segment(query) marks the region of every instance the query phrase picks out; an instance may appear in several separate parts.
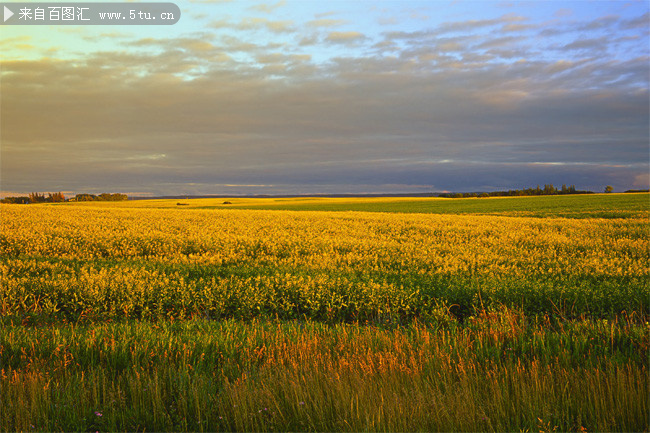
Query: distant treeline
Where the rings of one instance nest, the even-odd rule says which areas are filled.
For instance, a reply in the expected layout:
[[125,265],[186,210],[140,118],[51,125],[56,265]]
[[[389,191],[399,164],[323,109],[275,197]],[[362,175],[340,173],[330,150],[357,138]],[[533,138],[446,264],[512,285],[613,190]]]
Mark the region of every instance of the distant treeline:
[[42,203],[52,203],[70,201],[120,201],[129,199],[126,194],[116,193],[103,193],[98,195],[90,194],[77,194],[74,198],[66,199],[62,192],[48,193],[46,197],[45,193],[40,194],[35,192],[36,193],[31,193],[27,196],[7,197],[1,200],[2,203],[19,204]]
[[121,201],[129,199],[126,194],[115,193],[111,194],[107,193],[103,193],[98,195],[88,194],[78,194],[73,198],[69,201]]
[[474,192],[470,193],[445,193],[439,194],[439,197],[454,198],[481,197],[512,196],[529,196],[552,195],[575,194],[593,194],[592,191],[577,190],[574,185],[567,186],[563,184],[560,189],[555,188],[552,184],[548,184],[541,188],[538,184],[536,188],[530,188],[518,190],[483,192],[478,193]]
[[58,202],[62,202],[66,201],[65,196],[61,192],[51,193],[47,193],[47,197],[44,193],[40,194],[36,192],[32,192],[28,196],[8,197],[1,200],[2,203],[24,204],[35,203]]

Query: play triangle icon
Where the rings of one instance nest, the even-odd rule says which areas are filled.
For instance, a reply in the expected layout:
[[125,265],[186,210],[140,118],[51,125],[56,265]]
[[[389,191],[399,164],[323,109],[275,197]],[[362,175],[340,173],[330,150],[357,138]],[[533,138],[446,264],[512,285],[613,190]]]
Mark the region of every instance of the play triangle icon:
[[14,15],[14,13],[5,6],[4,7],[4,22],[6,22],[10,17]]

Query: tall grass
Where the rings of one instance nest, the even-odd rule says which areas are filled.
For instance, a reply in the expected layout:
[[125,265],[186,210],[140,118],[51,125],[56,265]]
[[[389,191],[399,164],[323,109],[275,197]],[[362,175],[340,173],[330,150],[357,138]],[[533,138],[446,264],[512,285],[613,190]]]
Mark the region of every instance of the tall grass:
[[452,318],[437,328],[416,323],[396,328],[291,321],[232,321],[134,322],[53,327],[25,327],[5,322],[1,336],[2,390],[0,427],[3,431],[24,430],[285,431],[497,431],[538,430],[640,431],[648,429],[648,325],[634,320],[563,322],[552,324],[510,310],[476,316],[461,324]]

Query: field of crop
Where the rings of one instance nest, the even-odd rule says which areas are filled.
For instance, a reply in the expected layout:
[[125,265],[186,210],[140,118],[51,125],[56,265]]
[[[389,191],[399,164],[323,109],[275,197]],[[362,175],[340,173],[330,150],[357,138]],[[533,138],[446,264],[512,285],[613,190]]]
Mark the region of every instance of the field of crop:
[[329,197],[279,198],[212,198],[184,200],[137,200],[126,202],[84,202],[69,204],[76,206],[103,207],[204,209],[233,209],[316,211],[345,212],[349,211],[442,214],[477,214],[486,215],[575,218],[613,218],[648,217],[648,194],[597,194],[591,195],[538,196],[459,199],[419,197],[373,197],[363,198]]
[[2,205],[0,243],[0,430],[300,431],[554,431],[649,431],[650,204],[648,194],[607,195],[473,199],[235,199],[147,200],[112,203],[68,203],[49,205]]

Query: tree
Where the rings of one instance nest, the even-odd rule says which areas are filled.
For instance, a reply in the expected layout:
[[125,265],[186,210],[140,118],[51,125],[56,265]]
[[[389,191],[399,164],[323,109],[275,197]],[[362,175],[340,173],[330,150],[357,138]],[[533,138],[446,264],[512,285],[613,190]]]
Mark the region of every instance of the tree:
[[552,195],[556,193],[557,191],[553,185],[554,184],[546,184],[544,187],[543,191],[543,195]]
[[613,192],[613,188],[614,189],[611,185],[607,185],[604,190],[606,192],[604,193],[609,193]]
[[30,201],[29,197],[25,196],[21,196],[17,197],[7,197],[1,200],[0,201],[0,202],[4,203],[17,204],[26,204],[30,203]]
[[30,203],[36,203],[45,202],[46,200],[46,198],[44,194],[40,194],[36,192],[34,192],[29,194],[29,199]]
[[81,194],[77,194],[75,197],[75,201],[94,201],[96,198],[96,196],[92,194],[83,193]]
[[48,196],[47,201],[50,202],[63,202],[65,201],[65,197],[62,192],[58,192],[56,193],[48,193]]

